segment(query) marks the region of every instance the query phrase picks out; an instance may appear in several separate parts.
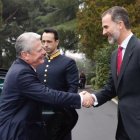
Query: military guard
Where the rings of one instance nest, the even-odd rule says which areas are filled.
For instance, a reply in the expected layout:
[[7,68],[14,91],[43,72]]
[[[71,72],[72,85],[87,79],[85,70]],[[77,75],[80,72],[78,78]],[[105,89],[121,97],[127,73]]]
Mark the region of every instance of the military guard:
[[[41,81],[48,87],[54,89],[62,91],[67,91],[77,93],[78,91],[78,80],[79,82],[78,70],[76,64],[74,60],[64,55],[61,55],[60,51],[58,48],[59,40],[57,31],[53,29],[45,29],[42,35],[42,44],[47,53],[46,56],[44,64],[40,65],[37,69],[37,72]],[[62,108],[55,106],[49,106],[43,110],[43,117],[46,123],[46,132],[48,136],[47,138],[50,140],[71,140],[71,131],[72,129],[75,125],[78,119],[78,115],[77,113],[74,109],[68,108]]]

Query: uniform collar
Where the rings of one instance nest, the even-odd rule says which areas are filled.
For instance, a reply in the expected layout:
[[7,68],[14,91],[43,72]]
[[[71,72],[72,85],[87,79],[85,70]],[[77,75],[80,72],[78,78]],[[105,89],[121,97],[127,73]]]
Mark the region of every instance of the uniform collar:
[[47,58],[51,60],[55,58],[61,54],[59,50],[50,56],[46,55]]

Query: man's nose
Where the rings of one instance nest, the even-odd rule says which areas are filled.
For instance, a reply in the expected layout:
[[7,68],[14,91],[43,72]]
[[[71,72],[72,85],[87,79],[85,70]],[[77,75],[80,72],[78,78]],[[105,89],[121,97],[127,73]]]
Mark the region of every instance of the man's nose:
[[105,35],[106,35],[107,32],[104,28],[102,34]]

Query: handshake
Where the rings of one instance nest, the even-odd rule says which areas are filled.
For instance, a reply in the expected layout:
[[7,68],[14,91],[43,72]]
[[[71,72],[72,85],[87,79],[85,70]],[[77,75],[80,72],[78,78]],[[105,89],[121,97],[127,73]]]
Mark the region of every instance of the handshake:
[[88,92],[87,91],[83,91],[78,94],[81,96],[82,100],[82,106],[88,108],[94,105],[95,100],[93,96]]

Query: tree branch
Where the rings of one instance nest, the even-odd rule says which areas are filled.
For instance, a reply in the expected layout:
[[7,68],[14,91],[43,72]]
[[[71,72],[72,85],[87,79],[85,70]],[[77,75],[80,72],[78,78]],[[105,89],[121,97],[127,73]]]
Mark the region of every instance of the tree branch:
[[18,9],[18,8],[5,20],[5,22],[9,22],[7,21],[9,20],[17,13]]

